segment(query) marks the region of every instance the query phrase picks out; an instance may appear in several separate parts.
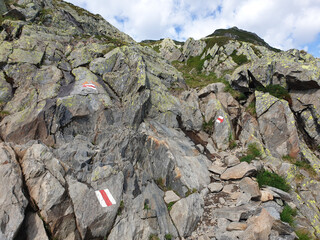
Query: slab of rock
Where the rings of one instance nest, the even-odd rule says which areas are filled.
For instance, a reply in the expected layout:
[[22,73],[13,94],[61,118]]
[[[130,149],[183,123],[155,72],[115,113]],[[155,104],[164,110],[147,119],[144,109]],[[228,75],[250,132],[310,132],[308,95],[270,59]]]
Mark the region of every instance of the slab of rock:
[[203,88],[198,92],[198,97],[201,98],[202,98],[208,95],[212,92],[215,93],[222,92],[224,90],[225,86],[225,84],[221,83],[213,83],[211,84],[210,84]]
[[217,174],[221,175],[227,168],[225,167],[218,166],[214,164],[212,164],[208,169],[209,171],[214,173]]
[[256,92],[256,107],[259,111],[257,110],[260,132],[263,137],[266,146],[274,157],[279,157],[289,155],[292,157],[297,157],[300,151],[299,142],[300,142],[293,113],[291,111],[287,101],[278,99],[272,96],[268,93]]
[[252,196],[250,197],[252,198],[257,198],[261,196],[261,194],[258,183],[254,181],[250,178],[248,177],[246,177],[242,179],[239,184],[240,188],[243,192],[247,193]]
[[23,221],[25,209],[28,205],[28,201],[24,195],[22,189],[23,189],[22,174],[20,168],[16,159],[15,153],[10,146],[4,143],[0,143],[0,193],[0,221],[1,225],[0,232],[0,239],[4,239],[9,240],[14,239]]
[[267,189],[270,190],[275,193],[279,195],[281,199],[288,202],[292,202],[292,198],[290,194],[282,190],[272,187],[268,186]]
[[241,230],[240,231],[246,230],[247,226],[247,224],[246,223],[238,222],[231,222],[227,227],[227,231]]
[[231,156],[227,156],[226,160],[225,158],[225,163],[226,163],[228,167],[232,167],[239,164],[240,162],[240,161],[236,156],[232,155]]
[[220,183],[210,183],[208,186],[208,187],[210,191],[211,192],[216,193],[221,191],[223,187],[224,186]]
[[201,194],[195,193],[187,197],[180,200],[176,203],[173,206],[170,212],[171,217],[180,235],[180,236],[185,237],[190,236],[193,231],[196,227],[203,213],[203,207],[202,209],[203,201],[203,200],[200,195]]
[[237,200],[236,206],[239,206],[244,205],[250,202],[251,196],[250,194],[246,193],[242,193]]
[[233,167],[229,168],[221,175],[221,179],[223,180],[240,179],[246,176],[249,176],[256,171],[256,168],[246,162],[243,162]]
[[164,200],[168,205],[171,202],[175,202],[180,200],[180,198],[177,194],[173,193],[175,192],[171,190],[166,192],[165,193]]
[[242,219],[247,219],[251,216],[256,215],[261,209],[261,208],[254,206],[256,205],[249,204],[247,205],[246,205],[235,207],[227,207],[216,209],[213,212],[213,216],[217,218],[225,218],[231,221],[235,222],[239,222],[241,218]]
[[287,223],[281,221],[281,220],[277,220],[273,222],[272,230],[278,231],[277,232],[281,235],[291,235],[289,234],[293,233],[294,229]]
[[264,240],[268,240],[269,238],[274,221],[273,217],[264,209],[263,208],[259,216],[254,216],[248,219],[247,223],[248,227],[243,234],[242,240],[246,240],[257,240],[255,239]]
[[46,233],[43,222],[42,221],[39,216],[35,213],[28,213],[26,217],[26,227],[25,225],[26,231],[26,235],[27,239],[38,240],[47,240],[49,239]]
[[[74,206],[74,210],[77,221],[78,229],[83,239],[90,230],[91,235],[95,237],[101,237],[106,235],[111,229],[119,207],[122,194],[123,178],[124,178],[122,172],[117,174],[112,176],[106,181],[101,184],[94,189],[90,188],[85,184],[81,183],[70,177],[67,178],[68,183],[69,187],[69,193]],[[97,199],[95,194],[95,190],[105,189],[108,188],[117,203],[106,208],[102,208]]]

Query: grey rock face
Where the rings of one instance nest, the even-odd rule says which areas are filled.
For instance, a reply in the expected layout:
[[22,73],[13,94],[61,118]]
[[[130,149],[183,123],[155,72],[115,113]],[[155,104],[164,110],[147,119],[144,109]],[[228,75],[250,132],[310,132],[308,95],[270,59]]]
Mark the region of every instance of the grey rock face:
[[263,94],[260,92],[256,92],[256,103],[257,109],[262,109],[258,111],[257,110],[260,132],[264,139],[266,145],[273,155],[278,157],[281,156],[289,155],[292,157],[297,157],[300,151],[299,144],[299,138],[293,113],[291,111],[289,107],[287,102],[283,100],[277,100],[273,97],[268,94]]
[[28,205],[28,201],[24,195],[23,190],[22,173],[20,169],[19,165],[16,159],[15,153],[9,145],[4,143],[0,143],[0,182],[1,180],[0,189],[2,194],[0,196],[0,223],[1,221],[0,238],[2,239],[6,239],[10,240],[15,238],[24,219],[24,215],[25,209]]
[[179,232],[180,236],[186,237],[190,235],[191,233],[195,228],[203,213],[202,204],[203,204],[203,200],[199,194],[195,193],[196,194],[192,194],[186,198],[180,200],[176,203],[173,206],[170,212],[171,217],[176,227]]

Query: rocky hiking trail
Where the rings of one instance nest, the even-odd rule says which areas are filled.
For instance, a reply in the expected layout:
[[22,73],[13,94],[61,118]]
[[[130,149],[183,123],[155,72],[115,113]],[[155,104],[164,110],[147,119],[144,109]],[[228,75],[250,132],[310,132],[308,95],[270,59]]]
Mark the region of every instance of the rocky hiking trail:
[[[188,39],[184,44],[168,39],[138,43],[111,25],[99,15],[95,15],[69,3],[58,0],[0,0],[0,151],[0,239],[11,240],[62,240],[145,239],[150,240],[167,239],[320,239],[320,182],[320,60],[303,51],[291,50],[285,52],[272,48],[254,34],[240,40],[222,35],[220,30],[200,40]],[[110,197],[108,204],[100,205],[97,191]],[[245,31],[233,28],[232,34],[239,32],[243,35]]]

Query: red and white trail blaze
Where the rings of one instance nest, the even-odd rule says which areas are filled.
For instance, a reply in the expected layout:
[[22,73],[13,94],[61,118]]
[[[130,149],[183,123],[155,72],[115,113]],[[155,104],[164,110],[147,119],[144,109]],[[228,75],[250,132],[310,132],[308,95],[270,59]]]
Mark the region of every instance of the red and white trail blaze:
[[101,190],[95,191],[95,195],[96,194],[98,200],[102,207],[106,207],[110,206],[114,204],[116,204],[116,202],[112,195],[108,189],[103,189],[105,190]]
[[222,123],[224,120],[225,119],[221,116],[219,116],[216,121],[218,123]]

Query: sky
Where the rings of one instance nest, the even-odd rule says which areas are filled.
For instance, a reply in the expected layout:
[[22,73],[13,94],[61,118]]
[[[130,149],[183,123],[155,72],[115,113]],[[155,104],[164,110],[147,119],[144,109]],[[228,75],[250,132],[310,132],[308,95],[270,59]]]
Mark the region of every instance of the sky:
[[229,28],[234,26],[257,34],[267,42],[271,46],[285,50],[293,48],[302,49],[310,53],[316,57],[320,57],[320,0],[66,0],[76,5],[82,7],[95,14],[99,14],[109,22],[120,30],[128,34],[137,41],[149,39],[157,40],[161,38],[169,38],[184,42],[189,36],[197,40],[214,32],[214,30],[221,28]]

